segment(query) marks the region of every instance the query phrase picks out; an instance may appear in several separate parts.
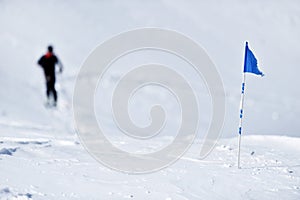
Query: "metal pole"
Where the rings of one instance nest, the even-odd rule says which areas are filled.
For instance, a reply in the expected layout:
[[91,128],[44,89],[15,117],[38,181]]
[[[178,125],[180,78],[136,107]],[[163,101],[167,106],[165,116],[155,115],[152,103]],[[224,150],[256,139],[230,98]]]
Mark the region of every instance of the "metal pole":
[[243,119],[243,115],[244,99],[245,85],[246,77],[245,73],[243,73],[243,77],[242,88],[240,104],[240,111],[239,128],[239,132],[238,149],[238,168],[242,168],[240,166],[240,157],[241,141],[242,127]]

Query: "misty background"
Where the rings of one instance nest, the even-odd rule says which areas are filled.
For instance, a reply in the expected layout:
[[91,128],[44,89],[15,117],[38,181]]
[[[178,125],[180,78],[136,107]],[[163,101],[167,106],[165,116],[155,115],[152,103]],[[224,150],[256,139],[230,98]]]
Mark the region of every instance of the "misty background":
[[[58,80],[61,84],[59,90],[62,98],[64,92],[68,94],[63,103],[71,108],[73,87],[74,81],[82,63],[96,46],[115,35],[133,29],[147,27],[156,27],[169,29],[177,31],[191,38],[203,47],[214,62],[222,78],[226,94],[226,116],[222,136],[227,137],[237,136],[239,113],[239,106],[245,41],[249,41],[250,48],[256,55],[260,69],[267,75],[262,78],[251,74],[247,75],[244,115],[244,134],[260,134],[300,136],[300,125],[299,121],[300,107],[299,75],[300,31],[300,3],[296,0],[287,0],[284,5],[279,1],[268,0],[259,2],[231,0],[227,1],[214,0],[210,1],[186,1],[182,0],[140,1],[136,0],[128,1],[117,0],[87,1],[63,1],[53,0],[44,2],[36,0],[24,1],[18,1],[0,0],[0,7],[0,100],[0,121],[2,125],[10,121],[20,121],[43,125],[48,125],[47,111],[42,111],[44,96],[44,78],[41,70],[36,64],[37,60],[46,50],[48,44],[54,44],[54,50],[64,64],[65,72]],[[64,81],[69,79],[73,81],[64,85]]]

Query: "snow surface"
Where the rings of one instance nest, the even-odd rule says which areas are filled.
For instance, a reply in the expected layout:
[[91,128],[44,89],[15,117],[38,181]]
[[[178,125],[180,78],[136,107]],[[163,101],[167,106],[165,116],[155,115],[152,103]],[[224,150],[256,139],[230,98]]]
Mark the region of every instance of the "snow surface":
[[[299,134],[300,94],[298,88],[300,82],[298,78],[299,66],[300,4],[297,0],[281,1],[214,0],[210,1],[175,1],[171,0],[157,1],[40,1],[36,0],[24,1],[15,1],[1,0],[0,5],[0,52],[1,56],[0,71],[0,199],[162,199],[166,200],[197,199],[300,199],[300,143]],[[222,76],[226,92],[226,106],[227,112],[223,132],[223,137],[218,143],[214,151],[204,160],[198,159],[202,138],[209,124],[208,120],[204,118],[197,139],[188,152],[177,162],[171,166],[155,173],[140,175],[130,175],[110,170],[94,160],[82,146],[74,130],[74,122],[72,116],[72,95],[76,76],[81,64],[93,48],[113,35],[132,29],[145,26],[166,28],[178,31],[192,38],[203,46],[216,64]],[[267,76],[263,78],[247,75],[244,136],[242,141],[241,170],[236,167],[238,113],[244,41],[248,40],[257,57],[262,70]],[[41,69],[36,66],[36,61],[49,43],[53,43],[56,51],[65,66],[65,73],[57,77],[58,83],[59,102],[57,110],[44,108],[45,95],[44,82]],[[165,135],[142,145],[132,145],[134,141],[117,133],[117,128],[111,124],[106,111],[97,113],[108,130],[115,130],[116,134],[108,136],[116,146],[127,150],[148,152],[156,150],[169,143],[170,135]],[[163,55],[163,59],[152,52],[150,56],[141,61],[138,54],[124,61],[122,65],[127,66],[154,59],[178,67],[178,62],[171,62]],[[134,101],[139,108],[132,108],[133,118],[137,122],[147,124],[147,116],[140,112],[149,104],[138,104],[140,96]],[[206,105],[208,100],[204,85],[201,81],[196,87],[201,99],[204,116],[210,116],[211,111]],[[170,102],[171,115],[177,112],[175,102],[164,91],[160,91],[161,103]],[[107,75],[105,80],[108,85],[113,84],[120,78],[121,71],[113,71]],[[200,82],[187,69],[185,76],[191,75],[190,83]],[[154,90],[148,90],[147,95],[151,96]],[[98,105],[101,112],[103,105]]]

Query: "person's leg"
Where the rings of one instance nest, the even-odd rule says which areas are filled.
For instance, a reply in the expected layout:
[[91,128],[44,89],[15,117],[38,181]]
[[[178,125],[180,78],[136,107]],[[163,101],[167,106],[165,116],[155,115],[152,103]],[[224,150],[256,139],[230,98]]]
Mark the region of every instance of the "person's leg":
[[46,92],[47,98],[49,101],[51,91],[52,89],[51,90],[52,85],[51,87],[51,81],[49,76],[46,76]]
[[55,88],[55,83],[53,86],[53,91],[54,101],[57,102],[57,92]]
[[57,100],[57,93],[55,87],[55,78],[53,78],[52,77],[50,86],[52,94],[54,99],[54,103],[56,104]]

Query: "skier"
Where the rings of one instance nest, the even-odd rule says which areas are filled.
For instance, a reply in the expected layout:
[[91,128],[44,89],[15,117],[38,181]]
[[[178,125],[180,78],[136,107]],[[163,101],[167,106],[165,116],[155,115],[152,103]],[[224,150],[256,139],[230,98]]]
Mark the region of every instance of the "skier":
[[57,57],[53,52],[53,48],[50,44],[50,46],[48,46],[48,50],[46,54],[41,57],[38,61],[38,64],[43,68],[46,81],[46,85],[47,91],[46,89],[47,99],[48,100],[46,104],[51,105],[50,96],[52,93],[52,95],[54,102],[53,101],[52,106],[54,106],[55,107],[57,103],[57,93],[55,87],[55,83],[56,79],[55,74],[55,65],[58,65],[59,67],[59,72],[62,73],[63,69],[63,67],[61,63]]

